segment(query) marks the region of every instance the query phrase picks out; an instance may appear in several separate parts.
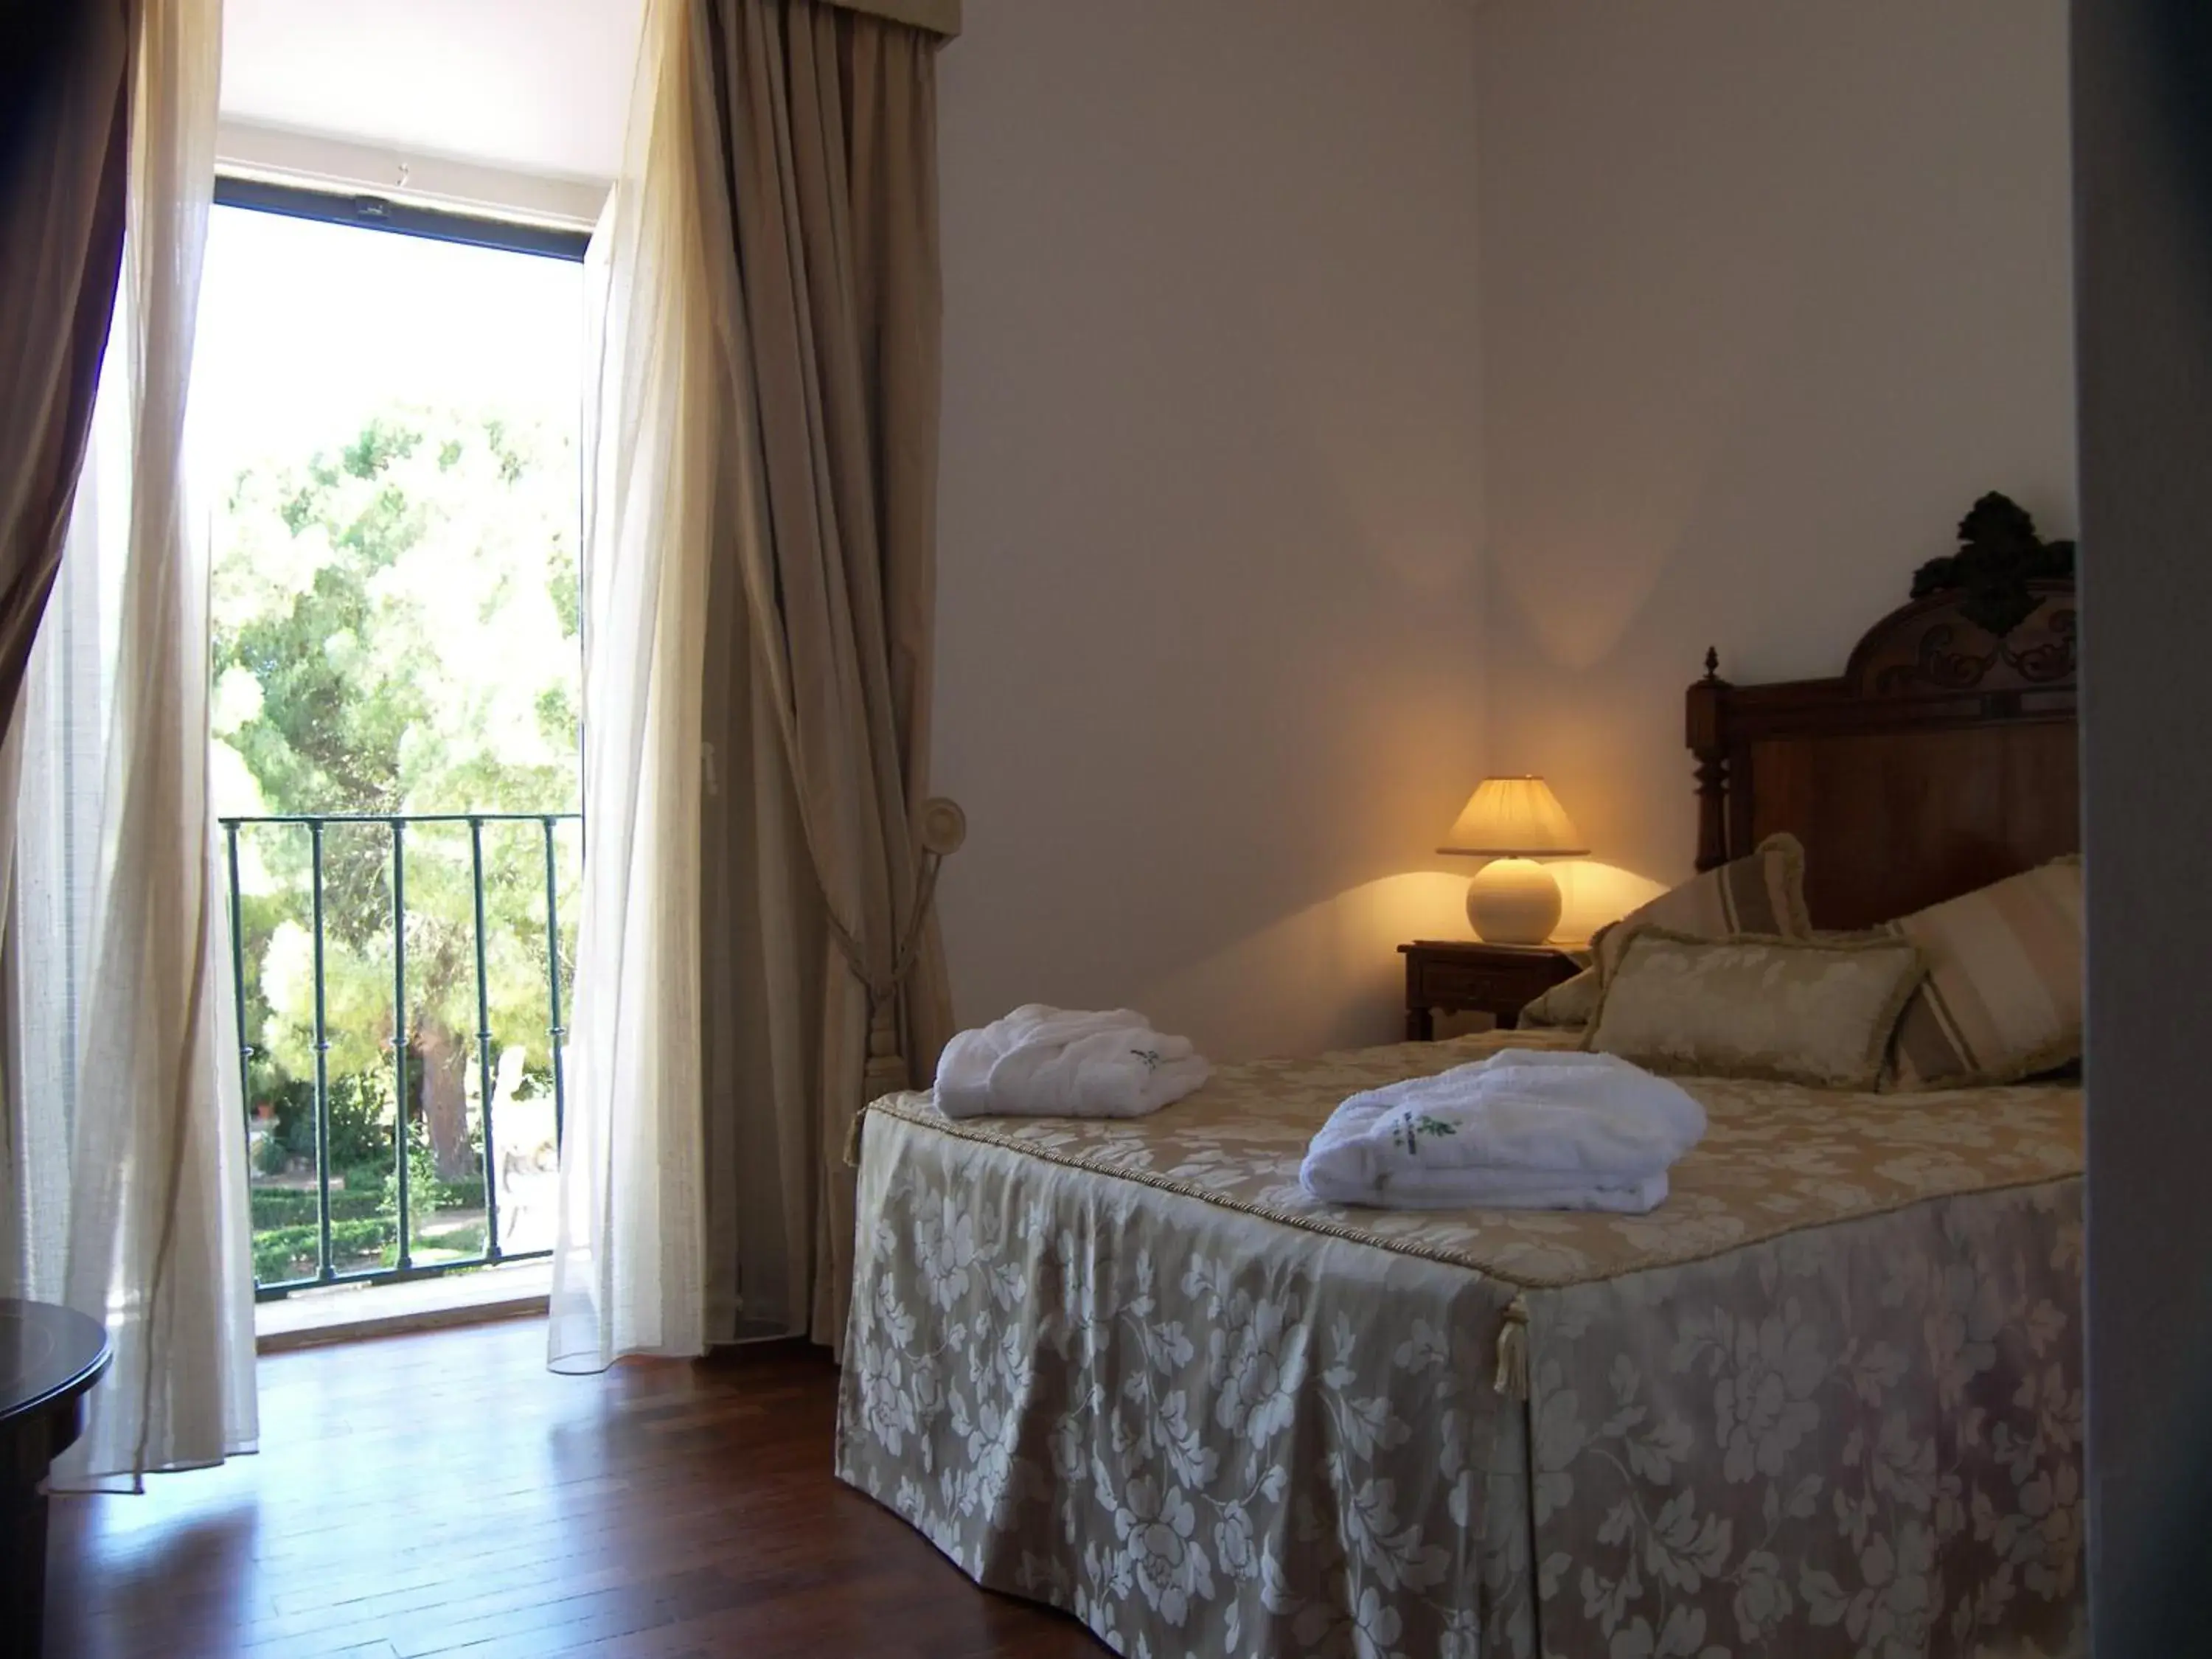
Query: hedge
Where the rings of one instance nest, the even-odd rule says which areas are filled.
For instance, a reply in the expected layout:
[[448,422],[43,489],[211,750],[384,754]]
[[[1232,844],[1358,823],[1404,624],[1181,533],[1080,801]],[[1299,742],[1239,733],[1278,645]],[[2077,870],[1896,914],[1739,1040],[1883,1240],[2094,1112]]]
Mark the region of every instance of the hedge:
[[[380,1206],[389,1206],[395,1204],[393,1173],[388,1165],[357,1165],[335,1172],[336,1177],[349,1193],[371,1194]],[[479,1175],[449,1182],[429,1178],[435,1189],[431,1209],[482,1208],[484,1203],[483,1182]],[[410,1173],[410,1206],[420,1211],[425,1183],[423,1164],[418,1162]]]
[[[312,1224],[277,1228],[256,1234],[252,1246],[254,1274],[258,1283],[264,1285],[314,1276],[318,1267],[319,1226]],[[333,1221],[331,1231],[332,1255],[338,1262],[368,1255],[386,1255],[396,1243],[397,1228],[392,1221],[374,1218]]]
[[[264,1188],[253,1190],[249,1196],[252,1227],[257,1233],[279,1228],[314,1227],[318,1219],[318,1194],[313,1189]],[[375,1191],[362,1192],[341,1189],[331,1193],[331,1212],[333,1222],[374,1219],[382,1202],[382,1194]]]
[[[254,1188],[250,1194],[251,1223],[256,1233],[278,1228],[315,1225],[318,1218],[318,1196],[314,1189],[287,1188]],[[388,1181],[380,1185],[366,1182],[332,1189],[331,1212],[333,1222],[372,1219],[397,1205]],[[481,1178],[457,1183],[439,1183],[428,1208],[433,1211],[482,1209],[484,1201]],[[425,1213],[420,1190],[410,1190],[410,1208],[417,1216]]]
[[[267,1285],[313,1277],[318,1270],[319,1227],[313,1223],[258,1231],[252,1241],[253,1270],[257,1284]],[[331,1223],[331,1248],[334,1262],[343,1267],[350,1261],[357,1267],[361,1257],[374,1255],[388,1267],[396,1260],[397,1226],[391,1218],[377,1218]],[[429,1238],[417,1236],[415,1248],[471,1255],[483,1253],[485,1231],[480,1224]]]

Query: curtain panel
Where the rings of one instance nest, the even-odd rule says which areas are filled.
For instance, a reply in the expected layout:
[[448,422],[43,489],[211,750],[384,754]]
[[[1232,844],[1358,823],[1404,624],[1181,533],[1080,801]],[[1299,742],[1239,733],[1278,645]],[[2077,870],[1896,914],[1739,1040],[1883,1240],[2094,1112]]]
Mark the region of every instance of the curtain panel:
[[203,1467],[255,1447],[253,1300],[235,1010],[223,982],[231,946],[210,803],[209,558],[204,521],[187,500],[186,423],[203,253],[213,196],[222,0],[145,0],[138,40],[122,307],[114,364],[130,414],[130,513],[114,618],[112,672],[104,732],[106,775],[76,1085],[66,1301],[106,1320],[115,1356],[109,1376],[90,1399],[85,1434],[55,1464],[54,1488],[137,1489],[147,1473]]
[[[708,1028],[710,1076],[737,1087],[709,1090],[710,1211],[778,1212],[777,1299],[805,1291],[805,1328],[833,1347],[841,1341],[852,1264],[853,1182],[842,1154],[848,1124],[870,1092],[927,1080],[951,1024],[941,951],[928,923],[915,821],[926,790],[934,596],[941,289],[938,250],[934,34],[815,0],[700,0],[696,14],[702,229],[725,376],[728,495],[713,556],[709,659],[727,665],[707,716],[714,753],[750,763],[724,768],[705,828],[763,921],[770,959],[753,962],[744,930],[706,928]],[[741,1121],[771,1109],[777,1178],[804,1183],[750,1206],[768,1126]],[[747,1316],[766,1288],[738,1250]]]
[[689,0],[651,0],[645,21],[623,167],[586,261],[594,300],[583,453],[584,755],[586,843],[549,1327],[549,1364],[557,1370],[598,1370],[627,1352],[695,1356],[707,1346],[702,1188],[699,829],[706,575],[720,430],[691,145]]
[[148,1474],[210,1465],[254,1444],[252,1290],[236,1025],[226,982],[230,948],[210,799],[208,559],[186,489],[186,417],[202,256],[212,196],[222,18],[221,0],[146,0],[136,20],[122,271],[82,484],[76,489],[55,602],[32,650],[15,724],[22,757],[8,983],[9,1148],[23,1249],[13,1264],[29,1294],[64,1302],[105,1323],[115,1355],[109,1376],[88,1398],[85,1432],[54,1464],[55,1490],[131,1490]]
[[[20,710],[30,657],[58,572],[90,431],[121,265],[126,207],[133,57],[141,0],[91,0],[31,9],[8,30],[11,61],[0,62],[0,941],[13,945],[13,863],[23,746]],[[46,1125],[44,1143],[15,1108],[20,1079],[12,1060],[21,1036],[9,1018],[0,1037],[0,1290],[23,1295],[35,1284],[58,1293],[65,1208],[33,1192],[66,1126]],[[11,953],[0,953],[0,976],[13,982],[20,969]]]
[[914,827],[925,789],[933,617],[940,297],[936,233],[934,33],[814,0],[651,0],[626,159],[594,256],[605,283],[586,455],[585,868],[550,1360],[558,1369],[596,1368],[626,1352],[696,1353],[715,1343],[795,1334],[839,1345],[851,1277],[854,1215],[844,1138],[866,1097],[927,1078],[950,1024],[941,954],[926,917],[928,878]]
[[0,386],[9,390],[0,403],[0,726],[12,720],[33,642],[57,570],[92,415],[122,258],[130,149],[133,53],[141,0],[85,0],[82,4],[44,9],[54,21],[32,61],[8,77],[15,106],[0,117],[7,147],[0,155]]

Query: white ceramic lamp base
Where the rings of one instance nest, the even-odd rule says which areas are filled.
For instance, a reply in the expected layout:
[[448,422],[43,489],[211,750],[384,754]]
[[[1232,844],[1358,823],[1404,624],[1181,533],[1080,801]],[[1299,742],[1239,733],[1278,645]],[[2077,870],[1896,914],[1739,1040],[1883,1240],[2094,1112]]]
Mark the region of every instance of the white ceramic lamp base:
[[1562,912],[1562,897],[1555,878],[1543,865],[1525,858],[1498,858],[1485,865],[1470,881],[1467,896],[1467,914],[1477,937],[1487,943],[1534,946],[1545,944],[1557,927]]

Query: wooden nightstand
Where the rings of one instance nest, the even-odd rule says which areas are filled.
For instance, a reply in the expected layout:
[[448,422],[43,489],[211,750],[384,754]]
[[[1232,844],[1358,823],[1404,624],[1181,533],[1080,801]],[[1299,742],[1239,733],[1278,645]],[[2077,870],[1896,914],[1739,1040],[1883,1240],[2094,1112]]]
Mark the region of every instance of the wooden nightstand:
[[1407,1041],[1432,1041],[1436,1012],[1476,1012],[1492,1015],[1500,1029],[1512,1029],[1522,1007],[1546,990],[1581,971],[1577,963],[1562,951],[1550,948],[1498,945],[1470,941],[1418,941],[1398,947],[1407,961],[1406,1030]]

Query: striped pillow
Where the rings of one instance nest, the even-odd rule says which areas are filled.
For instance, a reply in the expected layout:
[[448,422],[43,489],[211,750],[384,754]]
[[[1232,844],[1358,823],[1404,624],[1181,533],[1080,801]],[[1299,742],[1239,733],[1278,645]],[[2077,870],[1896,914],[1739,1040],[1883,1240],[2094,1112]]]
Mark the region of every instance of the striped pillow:
[[1625,952],[1629,936],[1638,926],[1654,925],[1697,939],[1717,939],[1743,933],[1792,939],[1808,938],[1811,931],[1803,892],[1803,852],[1796,838],[1785,833],[1767,836],[1751,854],[1714,868],[1657,897],[1598,932],[1591,942],[1601,978],[1609,978]]
[[1929,975],[1899,1019],[1882,1087],[1899,1092],[2008,1083],[2076,1060],[2081,1054],[2083,893],[2080,858],[2069,856],[1891,922],[1885,931],[1918,944],[1930,965]]

